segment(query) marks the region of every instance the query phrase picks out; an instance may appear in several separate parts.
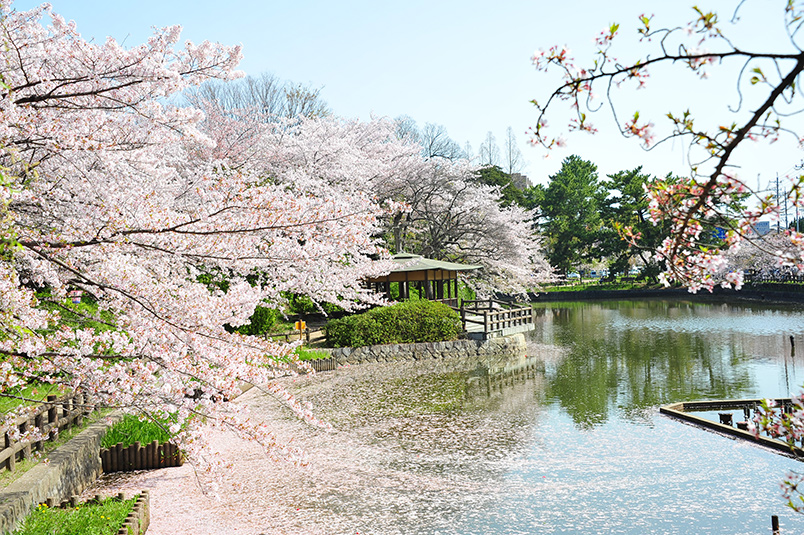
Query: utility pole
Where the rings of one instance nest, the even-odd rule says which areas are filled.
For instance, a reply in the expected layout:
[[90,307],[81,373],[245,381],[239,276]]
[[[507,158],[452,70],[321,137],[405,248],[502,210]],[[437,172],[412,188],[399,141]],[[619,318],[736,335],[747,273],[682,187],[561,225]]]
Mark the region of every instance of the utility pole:
[[[789,226],[788,211],[788,195],[785,195],[784,204],[785,226],[786,231]],[[777,173],[777,184],[778,182],[778,171]]]
[[[778,208],[779,200],[779,179],[778,174],[777,172],[776,179],[776,194],[775,198],[777,206]],[[777,234],[780,233],[780,227],[781,217],[777,217]]]

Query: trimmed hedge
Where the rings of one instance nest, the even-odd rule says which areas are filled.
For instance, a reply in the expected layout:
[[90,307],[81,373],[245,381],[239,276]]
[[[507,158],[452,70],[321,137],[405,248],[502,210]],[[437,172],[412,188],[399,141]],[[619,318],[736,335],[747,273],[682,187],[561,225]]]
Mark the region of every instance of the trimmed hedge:
[[460,318],[456,312],[442,303],[423,300],[398,303],[392,306],[375,308],[367,312],[330,321],[325,327],[328,344],[332,347],[359,347],[371,345],[399,343],[432,342],[456,339],[462,331]]

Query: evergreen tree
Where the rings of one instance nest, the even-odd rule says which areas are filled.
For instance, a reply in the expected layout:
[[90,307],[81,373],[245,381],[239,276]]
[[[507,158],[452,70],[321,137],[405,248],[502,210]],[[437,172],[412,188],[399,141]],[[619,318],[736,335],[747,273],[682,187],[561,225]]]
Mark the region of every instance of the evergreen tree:
[[564,160],[560,171],[551,177],[541,205],[543,222],[542,231],[546,239],[547,257],[552,266],[565,275],[583,261],[599,259],[603,252],[600,245],[603,222],[599,212],[600,207],[604,204],[607,192],[598,179],[597,166],[575,155],[571,155]]

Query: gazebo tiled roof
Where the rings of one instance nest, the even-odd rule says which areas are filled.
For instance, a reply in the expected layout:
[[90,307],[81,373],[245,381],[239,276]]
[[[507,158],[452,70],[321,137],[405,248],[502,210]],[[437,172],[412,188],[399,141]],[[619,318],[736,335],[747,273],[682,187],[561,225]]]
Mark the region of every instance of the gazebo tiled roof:
[[390,259],[398,266],[385,276],[368,279],[367,284],[374,287],[376,291],[390,296],[391,283],[400,283],[400,289],[399,295],[403,299],[408,298],[411,284],[423,289],[427,299],[440,299],[458,297],[458,272],[480,269],[481,265],[453,263],[426,258],[422,256],[408,253],[399,253]]
[[408,253],[402,253],[392,256],[391,260],[400,266],[392,270],[392,273],[431,270],[458,271],[469,271],[478,269],[482,267],[481,265],[467,264],[462,264],[431,259],[419,255]]

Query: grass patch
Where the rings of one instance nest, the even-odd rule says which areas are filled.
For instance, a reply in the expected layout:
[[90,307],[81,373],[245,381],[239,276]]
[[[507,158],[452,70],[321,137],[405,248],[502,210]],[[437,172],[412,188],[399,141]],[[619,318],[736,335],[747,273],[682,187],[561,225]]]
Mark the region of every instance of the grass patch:
[[326,359],[330,357],[329,353],[324,351],[300,347],[295,350],[300,360],[305,361],[311,360]]
[[25,406],[37,406],[46,401],[48,395],[53,395],[62,396],[66,391],[60,390],[59,386],[48,383],[31,383],[26,385],[13,388],[0,393],[0,413],[7,413],[17,408]]
[[590,290],[638,290],[659,287],[659,285],[653,285],[642,282],[607,282],[601,283],[597,281],[591,281],[587,282],[553,286],[546,286],[538,290],[541,292],[566,292]]
[[131,499],[121,501],[113,498],[109,498],[99,503],[82,504],[75,508],[62,509],[58,508],[49,508],[45,505],[37,506],[24,521],[21,527],[13,533],[19,535],[110,535],[116,533],[120,528],[128,515],[133,509],[137,496]]
[[142,420],[136,415],[126,414],[123,419],[108,430],[101,442],[101,447],[107,449],[112,447],[121,442],[124,448],[138,442],[142,445],[150,444],[154,441],[161,443],[168,442],[171,437],[167,429],[171,422],[158,422],[148,419]]
[[293,321],[282,319],[278,319],[268,335],[269,337],[272,334],[277,334],[295,331],[295,321]]

